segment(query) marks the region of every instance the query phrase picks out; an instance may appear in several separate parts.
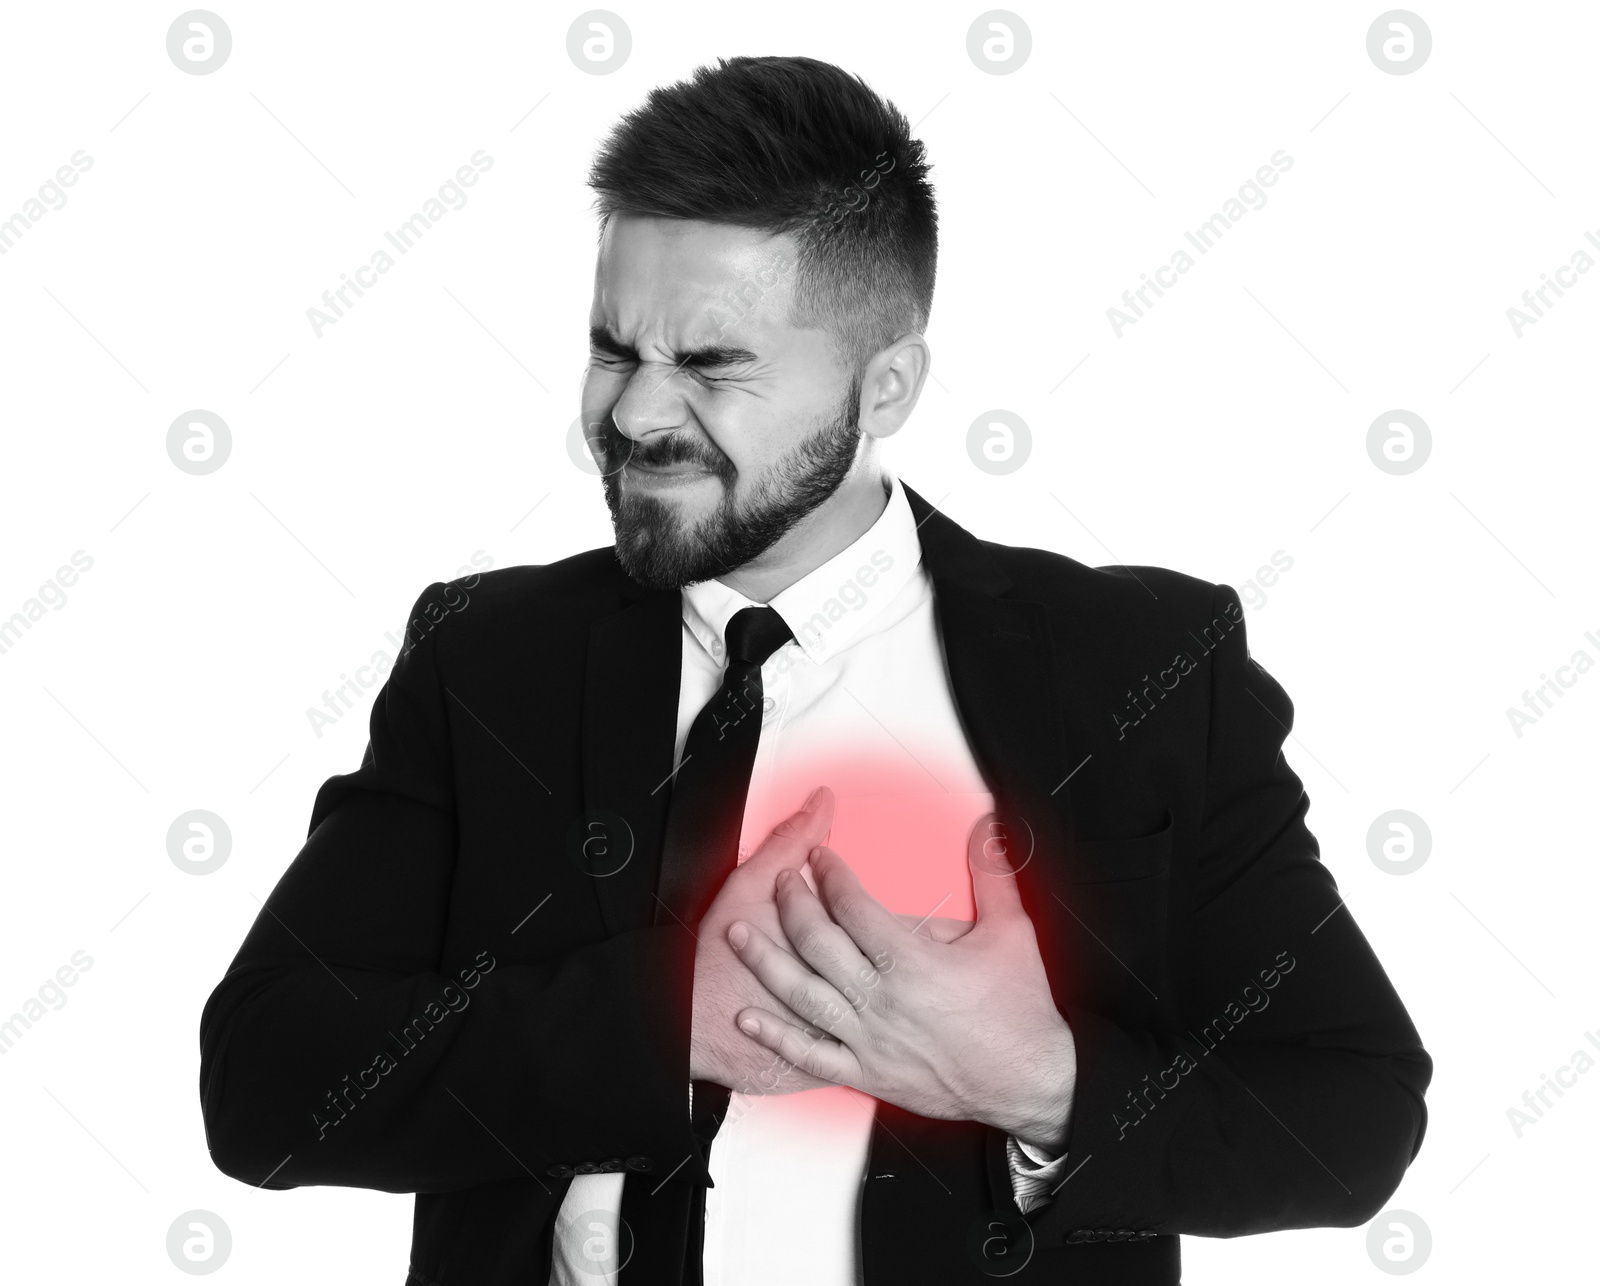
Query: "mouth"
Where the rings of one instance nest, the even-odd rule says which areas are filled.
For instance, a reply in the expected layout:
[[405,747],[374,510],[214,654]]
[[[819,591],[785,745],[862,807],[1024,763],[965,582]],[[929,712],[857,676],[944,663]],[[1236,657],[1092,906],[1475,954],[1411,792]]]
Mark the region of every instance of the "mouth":
[[658,466],[649,466],[631,460],[622,470],[625,478],[636,485],[653,490],[667,490],[680,488],[699,481],[712,479],[717,476],[702,466],[689,462],[684,462]]

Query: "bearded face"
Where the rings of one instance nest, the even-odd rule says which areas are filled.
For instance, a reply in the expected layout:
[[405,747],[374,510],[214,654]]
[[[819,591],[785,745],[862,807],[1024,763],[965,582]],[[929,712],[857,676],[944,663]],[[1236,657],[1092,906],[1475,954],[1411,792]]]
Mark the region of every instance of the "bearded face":
[[[635,440],[621,433],[610,416],[597,423],[591,442],[602,469],[605,494],[614,527],[617,557],[630,577],[647,588],[670,589],[724,575],[763,554],[799,522],[836,492],[856,458],[861,436],[856,420],[860,384],[855,382],[833,415],[801,437],[781,458],[746,477],[713,442],[685,431]],[[721,492],[708,512],[691,510],[680,493],[690,486],[716,486]]]

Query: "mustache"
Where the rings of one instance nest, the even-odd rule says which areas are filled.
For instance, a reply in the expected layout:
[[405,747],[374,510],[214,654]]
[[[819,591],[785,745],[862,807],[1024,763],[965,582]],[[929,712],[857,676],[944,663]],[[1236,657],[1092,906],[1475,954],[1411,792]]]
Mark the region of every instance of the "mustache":
[[668,436],[636,440],[622,433],[609,414],[595,426],[599,432],[591,434],[591,442],[597,443],[605,457],[605,472],[611,475],[630,462],[646,467],[662,467],[681,464],[697,465],[725,481],[731,481],[736,471],[731,459],[712,444],[700,441],[684,433],[674,433]]

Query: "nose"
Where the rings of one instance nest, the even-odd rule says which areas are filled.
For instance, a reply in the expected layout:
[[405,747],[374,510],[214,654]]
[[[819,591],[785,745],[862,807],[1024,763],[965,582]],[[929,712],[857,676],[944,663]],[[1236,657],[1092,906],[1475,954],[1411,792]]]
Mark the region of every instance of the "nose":
[[636,441],[655,433],[683,428],[686,423],[685,404],[673,387],[677,367],[664,363],[640,362],[632,373],[611,412],[616,427],[624,435]]

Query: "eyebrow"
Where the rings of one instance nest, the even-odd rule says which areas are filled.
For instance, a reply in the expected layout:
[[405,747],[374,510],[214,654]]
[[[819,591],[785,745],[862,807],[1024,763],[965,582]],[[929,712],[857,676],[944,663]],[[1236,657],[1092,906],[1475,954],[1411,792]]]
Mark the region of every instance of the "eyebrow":
[[[711,344],[672,353],[674,364],[679,367],[690,365],[703,368],[718,368],[759,361],[757,354],[747,349],[723,344]],[[637,361],[639,355],[637,349],[614,336],[606,326],[590,326],[590,343],[594,349],[624,360]]]

